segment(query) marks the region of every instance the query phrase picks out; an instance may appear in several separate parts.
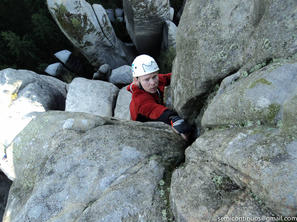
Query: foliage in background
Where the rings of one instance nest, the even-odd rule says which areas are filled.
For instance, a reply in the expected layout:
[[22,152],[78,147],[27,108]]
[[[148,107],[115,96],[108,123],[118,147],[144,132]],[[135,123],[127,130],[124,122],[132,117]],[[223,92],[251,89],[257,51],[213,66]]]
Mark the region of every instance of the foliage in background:
[[[11,68],[32,70],[38,73],[43,73],[45,68],[50,64],[56,62],[53,54],[60,50],[67,49],[71,51],[75,50],[69,40],[62,33],[52,18],[49,12],[46,4],[46,0],[0,0],[0,70],[9,67]],[[115,31],[118,38],[125,42],[131,42],[131,41],[124,24],[116,21],[112,23]],[[91,4],[101,4],[106,9],[122,8],[122,0],[116,0],[112,1],[108,0],[86,0]],[[164,58],[165,60],[162,65],[162,70],[171,70],[171,62],[169,62],[173,56],[171,52],[169,55],[161,55],[160,60]],[[170,4],[175,10],[176,14],[181,7],[184,0],[170,0]]]
[[64,36],[50,15],[46,4],[46,0],[0,0],[0,70],[7,67],[21,69],[27,69],[32,70],[38,73],[43,73],[46,66],[56,61],[53,55],[56,52],[63,49],[67,49],[71,51],[72,46],[68,40]]

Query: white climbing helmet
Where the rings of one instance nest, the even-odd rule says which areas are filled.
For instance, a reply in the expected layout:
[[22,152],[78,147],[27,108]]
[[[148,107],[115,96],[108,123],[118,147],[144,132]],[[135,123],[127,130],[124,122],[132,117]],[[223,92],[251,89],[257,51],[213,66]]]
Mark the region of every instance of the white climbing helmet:
[[137,77],[146,75],[160,70],[155,60],[151,56],[145,55],[140,55],[135,58],[132,64],[132,71],[133,77]]

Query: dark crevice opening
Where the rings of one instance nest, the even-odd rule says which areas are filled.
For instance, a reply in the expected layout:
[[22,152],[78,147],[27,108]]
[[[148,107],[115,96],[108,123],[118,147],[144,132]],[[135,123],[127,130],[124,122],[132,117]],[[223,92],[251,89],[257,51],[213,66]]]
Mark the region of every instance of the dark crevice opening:
[[3,217],[5,210],[7,202],[9,191],[10,188],[12,184],[12,180],[11,182],[1,170],[0,172],[0,218],[4,218]]

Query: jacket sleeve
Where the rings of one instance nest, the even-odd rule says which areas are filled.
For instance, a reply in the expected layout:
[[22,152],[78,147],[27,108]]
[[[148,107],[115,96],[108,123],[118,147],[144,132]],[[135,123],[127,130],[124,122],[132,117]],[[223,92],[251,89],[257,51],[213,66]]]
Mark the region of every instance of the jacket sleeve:
[[138,113],[149,118],[149,119],[156,120],[162,115],[164,111],[168,109],[168,108],[155,102],[155,101],[152,97],[142,96],[138,98],[141,102],[138,104],[140,104],[138,108]]
[[164,122],[165,123],[171,125],[171,121],[170,117],[179,115],[176,112],[169,109],[166,109],[157,120],[158,121]]

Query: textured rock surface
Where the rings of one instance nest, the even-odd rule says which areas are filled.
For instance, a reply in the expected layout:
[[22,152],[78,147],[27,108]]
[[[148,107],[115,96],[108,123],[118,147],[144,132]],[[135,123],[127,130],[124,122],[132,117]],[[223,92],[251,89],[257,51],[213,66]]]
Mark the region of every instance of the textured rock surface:
[[[13,181],[3,222],[36,221],[130,221],[172,221],[172,211],[176,222],[217,221],[232,221],[235,217],[266,222],[275,220],[279,216],[297,216],[297,210],[297,150],[297,91],[296,77],[297,71],[296,12],[297,4],[295,0],[281,1],[241,1],[237,0],[217,1],[188,0],[177,34],[177,54],[173,70],[172,90],[164,92],[168,107],[173,103],[179,114],[200,125],[202,117],[202,134],[186,151],[186,162],[176,170],[176,164],[183,160],[184,141],[170,130],[169,126],[159,123],[141,123],[128,121],[131,95],[124,88],[120,91],[111,84],[83,79],[79,79],[71,94],[74,109],[79,108],[81,112],[49,112],[38,115],[14,140],[9,146],[0,144],[0,158],[6,154],[6,161],[0,160],[1,168]],[[88,36],[86,46],[91,46],[88,42],[100,40],[100,51],[105,53],[103,63],[107,64],[109,59],[122,58],[112,46],[113,41],[117,41],[104,10],[98,5],[91,6],[84,1],[61,1],[53,6],[53,11],[67,20],[69,26],[77,40]],[[156,39],[158,27],[166,14],[168,1],[147,1],[124,0],[127,27],[139,50],[152,50],[148,46],[159,43]],[[15,100],[17,84],[4,88],[6,105]],[[93,76],[114,82],[120,79],[116,74],[113,80],[109,68]],[[96,24],[103,30],[97,35],[91,35]],[[116,96],[117,100],[113,118],[101,117],[97,115],[112,116]],[[104,114],[89,115],[94,112],[104,109]],[[70,13],[67,9],[80,5]],[[16,112],[21,112],[21,106],[17,106]],[[97,51],[88,58],[97,56]],[[264,219],[274,215],[274,219]],[[172,166],[174,170],[170,181]],[[85,47],[80,49],[89,52]],[[221,87],[216,91],[219,82]]]
[[[297,180],[289,178],[295,178],[297,174],[295,167],[296,163],[297,138],[296,131],[296,95],[297,67],[293,60],[284,60],[270,64],[246,76],[242,76],[239,72],[223,80],[217,94],[211,101],[203,115],[202,122],[202,127],[211,127],[211,131],[205,131],[186,152],[186,165],[173,173],[171,199],[174,214],[178,221],[216,221],[218,217],[269,217],[273,215],[293,216],[297,214],[296,193]],[[225,179],[228,186],[223,185]],[[221,186],[225,187],[222,192]]]
[[158,185],[163,176],[166,165],[181,161],[183,154],[184,141],[163,124],[156,127],[151,124],[145,124],[134,122],[127,122],[113,121],[89,114],[62,112],[47,112],[32,121],[17,137],[8,149],[12,149],[16,178],[11,188],[3,221],[7,222],[34,221],[120,221],[162,221],[162,215],[161,211],[165,207],[164,202],[160,200]]
[[285,102],[284,103],[283,109],[282,124],[282,128],[284,129],[284,133],[292,134],[293,136],[295,135],[296,137],[297,127],[297,117],[296,119],[297,113],[297,88],[295,88],[295,92],[293,93],[291,97],[287,98]]
[[114,84],[118,85],[126,85],[132,83],[133,80],[132,75],[132,71],[131,66],[125,65],[123,66],[122,66],[112,70],[111,74],[108,79],[108,81]]
[[[253,210],[256,207],[255,202],[261,203],[256,215],[262,215],[259,210],[264,206],[270,209],[277,215],[292,216],[296,215],[297,211],[297,206],[296,201],[297,195],[296,191],[297,181],[296,158],[297,138],[293,139],[281,134],[278,129],[259,127],[260,128],[214,130],[206,132],[200,137],[196,141],[191,147],[186,150],[186,162],[185,167],[180,169],[174,173],[172,184],[172,201],[175,211],[176,217],[181,219],[177,221],[198,221],[226,215],[233,207],[226,207],[227,202],[223,201],[224,196],[219,197],[216,185],[222,185],[224,176],[239,187],[251,191],[255,197]],[[253,215],[248,209],[240,208],[244,211],[230,215],[238,216]],[[231,204],[236,203],[237,193],[231,190],[229,196],[233,193]],[[214,175],[215,172],[222,177],[220,181],[218,176]]]
[[[292,98],[297,96],[296,92],[297,80],[297,63],[281,65],[272,64],[263,68],[262,69],[236,81],[232,84],[220,91],[220,94],[216,95],[204,113],[202,120],[202,126],[207,127],[212,127],[226,125],[246,125],[266,123],[273,125],[275,125],[283,120],[282,114],[284,109],[284,104],[288,98]],[[291,107],[287,110],[294,110],[294,107]]]
[[123,0],[123,6],[125,14],[126,26],[128,32],[139,53],[145,53],[150,54],[154,53],[159,52],[160,46],[162,39],[162,28],[165,21],[169,20],[170,14],[170,8],[168,0],[147,0],[143,1],[127,0]]
[[127,120],[131,120],[130,111],[130,103],[132,98],[132,94],[128,91],[127,91],[126,87],[123,87],[120,91],[118,95],[116,104],[114,113],[114,117],[121,119]]
[[40,112],[43,112],[49,110],[65,110],[66,90],[66,84],[63,82],[55,78],[43,75],[39,75],[34,72],[26,70],[17,70],[8,68],[0,71],[0,102],[1,106],[0,113],[0,144],[8,145],[12,140],[27,124],[33,118]]
[[269,216],[271,213],[262,210],[256,200],[252,198],[252,195],[245,191],[234,185],[230,179],[223,175],[218,174],[215,170],[208,166],[207,163],[202,160],[197,161],[192,158],[190,162],[187,162],[186,166],[175,171],[172,177],[170,200],[174,215],[177,222],[208,221],[217,221],[224,218],[227,220],[231,220],[231,218],[238,217],[254,218],[258,217]]
[[84,112],[97,115],[104,116],[113,117],[113,111],[115,106],[116,100],[119,90],[117,87],[110,83],[98,80],[90,80],[82,78],[75,78],[69,85],[69,89],[66,100],[66,107],[65,111],[78,112]]
[[256,65],[268,61],[273,58],[285,58],[294,54],[297,52],[297,38],[296,34],[297,20],[297,15],[296,11],[297,3],[295,0],[281,1],[283,0],[269,1],[244,1],[234,0],[226,2],[218,1],[188,0],[185,7],[184,12],[178,27],[177,38],[177,55],[174,63],[172,84],[173,88],[174,107],[185,116],[191,116],[194,112],[200,106],[199,102],[202,96],[213,87],[213,85],[223,78],[240,69],[249,71]]
[[49,10],[62,31],[65,35],[81,52],[93,66],[98,67],[103,64],[108,63],[112,68],[116,68],[122,65],[130,64],[133,58],[133,57],[122,42],[117,38],[105,10],[101,5],[95,4],[92,6],[84,0],[47,0]]

